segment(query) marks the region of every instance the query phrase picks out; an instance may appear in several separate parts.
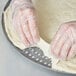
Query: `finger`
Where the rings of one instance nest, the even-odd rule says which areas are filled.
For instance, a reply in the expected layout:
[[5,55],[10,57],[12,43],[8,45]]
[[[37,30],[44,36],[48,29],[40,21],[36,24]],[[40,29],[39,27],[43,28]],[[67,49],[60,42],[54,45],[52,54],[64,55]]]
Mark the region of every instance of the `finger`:
[[67,59],[73,58],[76,54],[76,44],[74,44],[71,49],[69,53],[68,54]]
[[28,20],[30,29],[33,39],[33,40],[35,43],[39,41],[39,34],[37,24],[35,16],[32,14],[28,16]]
[[21,40],[26,47],[28,47],[30,44],[25,36],[21,26],[17,27],[19,28],[19,31],[18,32],[21,39]]
[[[19,25],[19,18],[17,17],[13,17],[12,20],[12,25],[14,26],[14,30],[15,29],[17,29]],[[16,30],[16,31],[17,31],[18,30]]]
[[51,43],[52,46],[53,44],[52,48],[54,48],[55,44],[58,43],[59,40],[64,34],[67,30],[69,26],[66,24],[62,24],[56,33],[56,34],[53,39]]
[[55,45],[55,46],[52,50],[53,54],[57,56],[58,58],[60,53],[60,52],[63,46],[67,39],[67,34],[64,34],[61,38]]
[[64,61],[67,57],[67,55],[71,48],[71,44],[72,45],[70,40],[68,39],[67,39],[60,52],[60,56],[59,56],[61,60],[62,58]]
[[29,28],[28,21],[24,19],[24,20],[21,21],[22,25],[22,28],[25,35],[30,44],[33,44],[34,43],[33,40],[31,33]]

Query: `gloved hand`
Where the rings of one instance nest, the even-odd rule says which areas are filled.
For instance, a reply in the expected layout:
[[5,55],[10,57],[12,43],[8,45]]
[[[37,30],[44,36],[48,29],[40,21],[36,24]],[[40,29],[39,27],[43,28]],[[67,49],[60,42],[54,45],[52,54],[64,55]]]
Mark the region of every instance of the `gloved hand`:
[[75,56],[76,54],[76,21],[70,21],[72,22],[67,22],[61,25],[61,26],[54,37],[54,38],[51,43],[51,51],[53,55],[61,59],[66,60],[67,58],[67,60]]
[[38,42],[39,40],[39,34],[37,24],[38,26],[36,18],[35,8],[34,8],[31,0],[13,0],[11,1],[12,11],[12,23],[20,38],[24,45],[27,47],[33,44]]

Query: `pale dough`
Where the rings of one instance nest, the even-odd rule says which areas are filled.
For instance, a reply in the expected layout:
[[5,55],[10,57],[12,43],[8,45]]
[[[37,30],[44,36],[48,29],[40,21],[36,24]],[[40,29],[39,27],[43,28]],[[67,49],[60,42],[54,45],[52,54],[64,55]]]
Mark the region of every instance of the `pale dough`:
[[[61,24],[65,22],[71,21],[75,21],[76,19],[76,0],[33,0],[33,2],[36,8],[38,15],[39,25],[39,29],[41,37],[42,38],[49,43],[50,43],[53,37]],[[6,30],[7,33],[9,38],[15,46],[20,48],[21,49],[25,49],[25,47],[23,43],[21,43],[21,42],[18,35],[14,29],[11,23],[12,23],[11,21],[12,17],[11,12],[12,12],[11,7],[11,5],[4,13],[5,26]],[[76,73],[76,57],[72,58],[71,60],[67,61],[60,61],[56,64],[55,65],[54,63],[52,68],[58,70],[67,72],[72,73]],[[54,58],[49,54],[51,53],[47,51],[47,48],[49,48],[49,44],[45,43],[44,42],[42,39],[41,40],[41,41],[39,44],[39,45],[43,47],[45,50],[45,54],[49,56],[50,57],[52,57],[52,61],[58,60]],[[44,45],[48,45],[44,48],[43,45]],[[43,43],[45,44],[42,44],[40,43],[42,42]]]

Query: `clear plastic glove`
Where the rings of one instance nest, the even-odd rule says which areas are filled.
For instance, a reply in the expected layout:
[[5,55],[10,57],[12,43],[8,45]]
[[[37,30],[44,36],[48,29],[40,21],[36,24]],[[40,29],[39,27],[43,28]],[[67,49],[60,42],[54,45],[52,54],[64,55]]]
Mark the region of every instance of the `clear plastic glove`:
[[61,25],[61,26],[58,31],[54,37],[54,39],[52,41],[51,46],[51,50],[52,54],[60,59],[67,60],[73,58],[76,54],[76,21],[70,21],[72,22],[67,22]]
[[37,26],[37,22],[36,17],[35,9],[32,4],[31,0],[12,0],[11,4],[12,6],[12,19],[13,25],[15,28],[15,29],[20,37],[21,40],[26,47],[27,47],[33,44],[38,42],[39,40],[39,34]]

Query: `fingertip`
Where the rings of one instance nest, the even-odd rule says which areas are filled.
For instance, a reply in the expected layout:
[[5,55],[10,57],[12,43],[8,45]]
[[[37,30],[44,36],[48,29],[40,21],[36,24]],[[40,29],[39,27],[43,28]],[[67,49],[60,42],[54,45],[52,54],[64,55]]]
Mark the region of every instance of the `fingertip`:
[[51,53],[55,58],[59,58],[58,54],[54,51],[56,50],[52,50]]
[[68,60],[72,59],[75,55],[75,54],[71,52],[72,53],[67,56],[67,60]]
[[65,57],[61,55],[59,57],[60,60],[67,60],[67,57]]
[[33,39],[34,43],[36,43],[40,41],[40,37],[38,29],[35,29],[32,34]]
[[34,44],[37,44],[40,40],[40,38],[34,40]]

